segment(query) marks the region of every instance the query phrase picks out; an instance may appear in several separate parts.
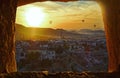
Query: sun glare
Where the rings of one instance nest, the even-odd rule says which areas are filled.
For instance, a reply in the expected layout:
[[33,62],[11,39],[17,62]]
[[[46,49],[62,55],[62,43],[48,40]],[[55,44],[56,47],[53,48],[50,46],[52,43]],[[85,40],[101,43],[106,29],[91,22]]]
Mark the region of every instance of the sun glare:
[[29,8],[28,11],[27,9],[25,13],[25,17],[27,24],[31,27],[41,27],[42,24],[45,19],[45,15],[44,11],[40,8],[36,7],[33,7]]

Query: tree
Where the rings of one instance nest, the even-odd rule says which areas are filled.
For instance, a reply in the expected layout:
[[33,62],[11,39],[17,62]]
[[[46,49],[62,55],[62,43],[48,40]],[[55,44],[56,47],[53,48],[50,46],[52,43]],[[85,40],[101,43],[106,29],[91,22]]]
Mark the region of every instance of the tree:
[[0,73],[6,73],[13,72],[17,71],[16,67],[15,52],[14,53],[15,46],[14,42],[15,38],[14,40],[15,28],[15,20],[16,10],[17,0],[0,0]]

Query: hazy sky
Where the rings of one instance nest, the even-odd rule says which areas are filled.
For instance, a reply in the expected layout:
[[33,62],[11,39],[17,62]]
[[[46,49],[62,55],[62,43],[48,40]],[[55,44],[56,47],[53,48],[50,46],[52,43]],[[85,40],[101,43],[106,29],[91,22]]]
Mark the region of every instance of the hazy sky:
[[[104,29],[103,24],[101,12],[101,10],[97,3],[96,2],[88,1],[83,1],[67,2],[53,2],[47,1],[45,2],[39,2],[26,5],[19,7],[18,6],[16,17],[16,23],[21,24],[28,27],[30,26],[27,22],[25,16],[26,18],[25,14],[27,13],[27,10],[33,7],[36,7],[42,9],[43,12],[45,16],[42,21],[42,23],[38,26],[48,28],[55,28],[72,29],[79,29],[77,30],[82,29]],[[34,12],[32,16],[34,17],[35,13]],[[82,21],[83,19],[84,21],[84,22]],[[95,25],[97,26],[94,26]]]

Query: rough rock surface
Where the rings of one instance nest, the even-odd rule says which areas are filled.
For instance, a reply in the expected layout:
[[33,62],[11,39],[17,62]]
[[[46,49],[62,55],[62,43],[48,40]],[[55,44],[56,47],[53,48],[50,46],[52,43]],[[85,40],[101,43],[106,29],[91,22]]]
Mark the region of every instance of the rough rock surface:
[[0,73],[4,73],[8,72],[6,73],[11,72],[15,72],[17,70],[16,66],[15,53],[14,51],[15,47],[14,42],[15,38],[14,40],[15,30],[15,22],[16,8],[17,0],[0,0]]
[[1,73],[0,78],[120,78],[120,74],[118,73],[111,73],[101,72],[97,73],[89,72],[84,72],[80,73],[74,72],[62,72],[49,74],[44,72],[17,72],[15,73],[2,74]]

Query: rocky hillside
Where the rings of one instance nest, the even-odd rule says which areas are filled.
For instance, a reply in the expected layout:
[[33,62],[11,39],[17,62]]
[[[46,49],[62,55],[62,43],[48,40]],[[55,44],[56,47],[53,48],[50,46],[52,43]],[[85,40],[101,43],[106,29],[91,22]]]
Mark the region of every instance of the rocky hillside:
[[38,40],[42,38],[47,38],[45,39],[52,38],[59,38],[63,36],[68,38],[69,37],[74,37],[72,36],[78,37],[83,34],[74,33],[66,30],[60,29],[45,28],[34,28],[28,27],[30,28],[26,27],[22,26],[23,25],[16,24],[16,38],[17,40],[22,39],[20,40],[31,39],[37,39]]
[[80,30],[79,32],[75,32],[62,29],[58,29],[46,28],[39,28],[25,27],[21,25],[17,24],[16,25],[16,40],[39,40],[43,39],[45,40],[48,39],[46,40],[51,39],[55,38],[53,39],[58,38],[56,39],[61,38],[67,38],[78,39],[93,38],[104,38],[105,36],[104,31],[98,30],[94,31],[85,29],[86,30]]

